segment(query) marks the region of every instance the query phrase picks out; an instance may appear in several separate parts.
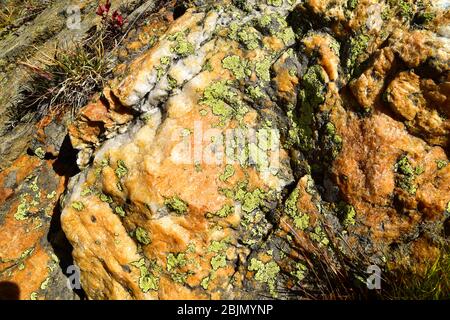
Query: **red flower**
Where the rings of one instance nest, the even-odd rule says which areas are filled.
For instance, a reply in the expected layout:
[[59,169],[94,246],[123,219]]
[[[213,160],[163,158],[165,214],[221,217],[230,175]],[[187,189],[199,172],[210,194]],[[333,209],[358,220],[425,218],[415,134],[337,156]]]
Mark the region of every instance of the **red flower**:
[[105,4],[106,5],[99,5],[96,12],[97,15],[104,17],[108,15],[111,5],[110,0],[107,0]]
[[118,11],[114,11],[112,15],[112,22],[117,25],[117,26],[122,27],[126,20],[125,21],[123,17]]

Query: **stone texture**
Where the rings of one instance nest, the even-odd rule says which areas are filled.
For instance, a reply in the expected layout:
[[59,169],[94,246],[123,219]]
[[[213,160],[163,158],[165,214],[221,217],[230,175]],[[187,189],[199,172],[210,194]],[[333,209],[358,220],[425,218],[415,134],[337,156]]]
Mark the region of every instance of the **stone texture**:
[[[13,283],[19,286],[21,298],[73,298],[62,286],[64,278],[52,253],[60,243],[49,228],[50,217],[59,218],[57,199],[61,198],[61,222],[74,263],[81,268],[81,283],[87,299],[262,299],[357,298],[368,265],[377,264],[387,276],[396,271],[422,275],[428,264],[449,250],[448,225],[450,213],[450,171],[448,152],[449,121],[448,10],[438,1],[282,1],[204,1],[174,2],[147,17],[149,22],[130,33],[118,51],[114,79],[80,111],[73,121],[43,119],[29,148],[35,156],[22,155],[11,168],[0,172],[0,198],[4,204],[0,212],[0,231],[7,236],[0,240],[0,293],[14,291]],[[69,169],[58,169],[67,153]],[[23,280],[33,274],[33,282]]]

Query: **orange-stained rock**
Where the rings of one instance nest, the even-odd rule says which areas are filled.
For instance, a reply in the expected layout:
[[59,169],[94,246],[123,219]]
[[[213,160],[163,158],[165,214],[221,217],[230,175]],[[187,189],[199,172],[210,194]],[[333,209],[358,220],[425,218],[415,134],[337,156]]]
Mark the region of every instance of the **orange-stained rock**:
[[0,295],[1,299],[73,299],[74,295],[67,286],[59,264],[59,259],[54,253],[53,245],[47,239],[51,222],[59,196],[64,190],[64,178],[57,176],[52,169],[52,162],[40,160],[36,157],[22,156],[8,169],[0,173],[0,192],[3,196],[0,214]]

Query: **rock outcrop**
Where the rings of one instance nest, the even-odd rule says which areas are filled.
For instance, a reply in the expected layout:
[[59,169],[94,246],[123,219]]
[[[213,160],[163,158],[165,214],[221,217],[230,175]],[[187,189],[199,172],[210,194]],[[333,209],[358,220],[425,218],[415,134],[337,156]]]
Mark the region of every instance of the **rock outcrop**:
[[[118,56],[124,62],[115,68],[113,80],[65,127],[79,172],[62,176],[49,169],[55,161],[44,155],[57,154],[48,141],[39,142],[33,150],[41,159],[27,155],[19,158],[13,168],[0,172],[0,196],[8,209],[0,212],[0,230],[9,236],[1,247],[0,258],[0,280],[5,275],[18,282],[31,271],[23,265],[40,259],[49,267],[35,278],[36,283],[23,288],[23,297],[70,297],[68,292],[45,294],[50,278],[62,276],[51,267],[55,262],[42,239],[48,232],[49,212],[36,210],[36,206],[53,212],[61,195],[61,228],[73,248],[72,259],[81,270],[81,285],[88,299],[257,299],[360,298],[367,266],[378,265],[388,277],[398,271],[422,275],[429,263],[448,254],[450,205],[449,107],[449,11],[444,1],[297,1],[293,0],[172,2],[174,10],[162,9],[148,25],[131,34]],[[26,230],[30,231],[12,246],[11,237],[19,237]],[[361,285],[347,289],[347,284],[360,281]]]

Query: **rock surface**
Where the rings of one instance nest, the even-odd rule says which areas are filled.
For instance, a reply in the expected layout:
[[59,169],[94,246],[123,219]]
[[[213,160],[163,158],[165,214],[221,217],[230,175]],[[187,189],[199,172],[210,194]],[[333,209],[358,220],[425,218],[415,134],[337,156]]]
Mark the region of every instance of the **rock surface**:
[[[88,299],[266,299],[353,298],[359,295],[346,285],[359,281],[363,287],[367,265],[377,265],[388,275],[397,271],[419,274],[449,250],[450,184],[449,154],[449,8],[441,1],[356,1],[296,0],[224,1],[171,2],[173,10],[163,9],[148,19],[151,23],[130,34],[118,54],[120,61],[109,84],[65,126],[49,120],[39,132],[46,138],[45,129],[66,134],[71,150],[71,172],[57,170],[62,140],[37,138],[31,148],[36,156],[23,155],[0,174],[2,207],[0,222],[4,244],[0,246],[0,280],[20,284],[32,272],[34,282],[21,285],[20,298],[71,298],[74,293],[50,285],[63,277],[46,239],[53,210],[59,219],[57,200],[61,197],[61,226],[73,249],[71,257],[81,271],[81,285]],[[34,272],[32,266],[48,266]]]

